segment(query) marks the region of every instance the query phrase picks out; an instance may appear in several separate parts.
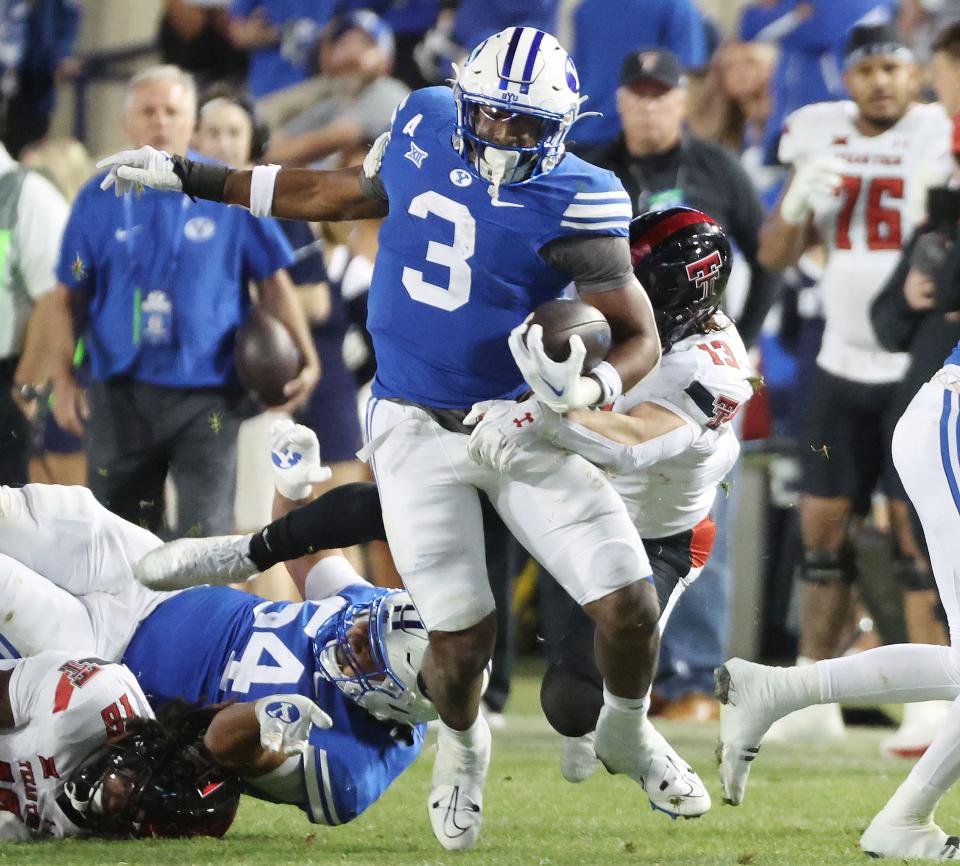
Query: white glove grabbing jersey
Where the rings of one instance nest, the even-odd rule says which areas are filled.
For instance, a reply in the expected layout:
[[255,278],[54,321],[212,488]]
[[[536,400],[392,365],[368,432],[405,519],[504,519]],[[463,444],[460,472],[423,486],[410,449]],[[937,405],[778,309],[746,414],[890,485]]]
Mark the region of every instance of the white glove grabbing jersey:
[[172,160],[168,154],[147,145],[135,150],[122,151],[100,160],[97,164],[98,169],[109,169],[109,172],[101,183],[101,189],[107,190],[113,187],[116,195],[121,196],[136,189],[138,185],[160,190],[173,191],[182,191],[181,179],[174,173]]
[[508,473],[512,464],[527,443],[540,438],[548,438],[561,421],[561,417],[534,397],[521,402],[502,400],[484,401],[475,405],[464,419],[465,426],[477,425],[471,435],[467,445],[468,454],[473,461],[503,473]]
[[313,431],[288,419],[283,419],[275,422],[271,430],[271,456],[275,487],[282,496],[293,501],[303,500],[311,496],[314,484],[324,483],[331,477],[332,471],[327,467],[321,465],[319,445],[316,435]]
[[332,727],[332,720],[321,708],[308,697],[298,694],[271,695],[260,699],[254,705],[255,714],[260,727],[260,738],[262,746],[268,751],[289,754],[304,752],[308,746],[310,726],[315,726],[321,729],[326,729]]

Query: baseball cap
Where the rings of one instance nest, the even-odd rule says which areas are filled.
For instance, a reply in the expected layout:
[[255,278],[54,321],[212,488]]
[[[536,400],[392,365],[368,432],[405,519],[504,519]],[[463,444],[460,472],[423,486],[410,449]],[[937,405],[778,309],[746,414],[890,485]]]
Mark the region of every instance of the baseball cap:
[[913,53],[901,38],[893,24],[887,21],[875,22],[862,21],[851,28],[848,32],[844,50],[844,63],[848,68],[867,57],[877,55],[893,55],[911,61],[915,58]]
[[343,17],[334,31],[334,39],[338,38],[349,30],[357,28],[362,30],[369,35],[388,59],[392,59],[394,55],[394,36],[392,27],[383,19],[375,13],[366,9],[359,9]]
[[669,89],[673,89],[685,83],[683,68],[677,56],[666,48],[642,48],[630,54],[623,61],[620,72],[620,85],[624,86],[644,82],[655,82]]

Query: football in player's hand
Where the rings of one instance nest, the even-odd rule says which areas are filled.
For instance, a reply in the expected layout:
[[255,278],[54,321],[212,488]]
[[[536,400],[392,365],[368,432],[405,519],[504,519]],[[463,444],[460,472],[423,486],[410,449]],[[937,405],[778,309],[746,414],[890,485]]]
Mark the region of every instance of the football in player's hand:
[[250,391],[267,407],[281,405],[288,400],[283,391],[284,385],[298,375],[303,365],[303,357],[286,327],[275,317],[258,307],[254,307],[248,320],[237,330],[234,357],[236,370],[242,384]]
[[580,336],[586,350],[583,371],[588,372],[607,357],[611,344],[611,332],[609,324],[604,315],[597,309],[577,299],[555,299],[540,304],[534,311],[530,324],[542,326],[544,351],[551,360],[561,362],[566,360],[570,353],[569,338],[575,334]]

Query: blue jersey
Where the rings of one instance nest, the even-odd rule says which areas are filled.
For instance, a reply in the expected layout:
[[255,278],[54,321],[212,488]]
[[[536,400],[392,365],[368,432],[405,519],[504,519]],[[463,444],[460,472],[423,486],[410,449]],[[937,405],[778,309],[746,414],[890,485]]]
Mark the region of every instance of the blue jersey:
[[154,707],[178,697],[194,702],[251,701],[274,694],[297,693],[313,698],[334,720],[329,730],[311,728],[309,749],[304,759],[305,788],[298,804],[315,823],[338,824],[352,820],[380,797],[390,783],[410,765],[422,749],[425,725],[413,730],[412,738],[399,736],[397,726],[378,721],[319,675],[317,652],[336,636],[337,625],[348,603],[367,603],[386,591],[361,584],[343,589],[340,594],[314,603],[270,602],[251,594],[224,587],[201,587],[184,591],[159,605],[139,626],[122,660],[134,673]]
[[517,397],[527,387],[507,347],[508,334],[540,303],[559,296],[571,277],[547,265],[540,253],[545,245],[560,237],[598,235],[627,236],[631,211],[628,196],[616,176],[569,154],[551,171],[520,184],[502,186],[497,200],[490,196],[491,186],[467,169],[451,142],[457,116],[452,91],[444,86],[415,91],[397,110],[379,174],[389,200],[389,213],[381,227],[377,259],[369,295],[368,324],[379,366],[372,390],[377,397],[396,398],[435,408],[464,409],[484,399]]
[[953,365],[960,366],[960,343],[958,343],[944,362],[944,365]]

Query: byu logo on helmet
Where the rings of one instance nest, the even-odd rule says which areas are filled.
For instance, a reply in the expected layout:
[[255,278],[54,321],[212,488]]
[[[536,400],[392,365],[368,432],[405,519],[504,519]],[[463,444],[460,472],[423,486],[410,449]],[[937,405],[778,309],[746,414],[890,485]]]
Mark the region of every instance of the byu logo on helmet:
[[271,703],[267,706],[265,711],[267,715],[288,724],[297,721],[300,716],[299,710],[292,703],[284,701],[277,701]]
[[278,467],[284,469],[290,468],[298,464],[302,459],[302,453],[295,451],[291,451],[287,448],[282,451],[272,451],[272,461]]
[[707,299],[710,295],[714,285],[720,275],[722,268],[722,263],[719,251],[715,250],[707,256],[699,260],[686,265],[687,278],[701,291],[701,300]]

